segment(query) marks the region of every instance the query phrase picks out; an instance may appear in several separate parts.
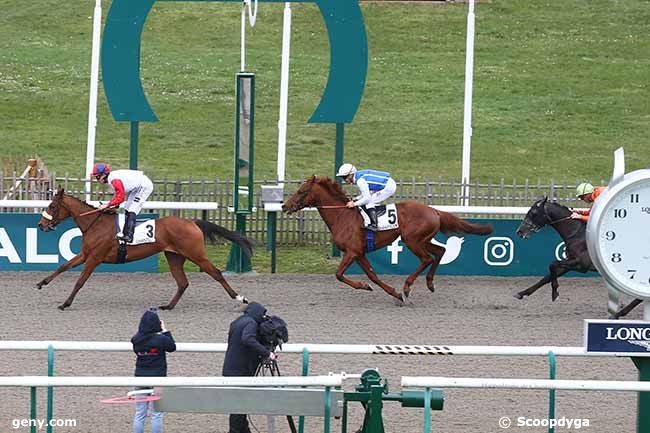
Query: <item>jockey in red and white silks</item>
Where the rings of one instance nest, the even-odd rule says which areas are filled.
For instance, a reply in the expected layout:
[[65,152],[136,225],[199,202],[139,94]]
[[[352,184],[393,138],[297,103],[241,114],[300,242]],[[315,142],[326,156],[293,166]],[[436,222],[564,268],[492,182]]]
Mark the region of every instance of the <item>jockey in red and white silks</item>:
[[124,227],[121,238],[126,242],[132,242],[136,216],[142,209],[144,203],[152,193],[153,189],[153,184],[149,178],[141,171],[135,170],[119,170],[111,171],[107,163],[98,163],[94,166],[92,175],[101,183],[108,183],[114,191],[114,196],[110,202],[99,207],[102,210],[107,208],[119,206],[123,204],[126,212],[126,217]]

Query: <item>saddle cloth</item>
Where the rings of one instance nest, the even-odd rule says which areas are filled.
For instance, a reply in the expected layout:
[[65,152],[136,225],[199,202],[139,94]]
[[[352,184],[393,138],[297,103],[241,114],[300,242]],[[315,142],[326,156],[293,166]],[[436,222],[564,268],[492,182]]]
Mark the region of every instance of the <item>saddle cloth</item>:
[[[156,241],[155,236],[155,219],[136,220],[136,225],[133,238],[133,242],[129,243],[129,245],[135,245],[147,243],[152,243]],[[125,215],[120,213],[116,215],[116,227],[117,233],[121,233],[123,229],[125,220]]]
[[[396,204],[392,203],[386,205],[376,206],[378,225],[378,231],[382,231],[395,229],[399,227],[398,217],[397,213]],[[367,214],[365,208],[361,206],[360,210],[363,220],[363,228],[367,227],[370,223],[370,219]]]

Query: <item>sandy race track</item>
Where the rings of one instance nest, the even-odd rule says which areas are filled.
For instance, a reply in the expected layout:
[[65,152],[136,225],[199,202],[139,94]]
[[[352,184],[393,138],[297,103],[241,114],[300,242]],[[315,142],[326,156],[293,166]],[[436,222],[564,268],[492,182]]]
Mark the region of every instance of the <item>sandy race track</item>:
[[[435,295],[425,290],[423,277],[416,282],[412,306],[398,307],[384,292],[355,291],[337,282],[333,275],[263,275],[228,277],[235,290],[268,306],[270,312],[282,316],[288,322],[291,342],[330,343],[492,345],[540,345],[581,346],[583,318],[605,318],[606,292],[600,279],[561,279],[560,298],[552,304],[548,287],[523,302],[513,298],[511,294],[533,283],[532,278],[476,278],[438,277]],[[176,288],[170,274],[93,274],[70,309],[62,313],[55,307],[66,298],[78,274],[65,274],[39,292],[33,286],[45,273],[3,273],[0,282],[2,312],[0,318],[0,338],[4,340],[67,340],[130,341],[144,306],[166,304]],[[547,378],[549,368],[544,358],[488,357],[313,355],[310,364],[311,375],[344,371],[357,374],[367,367],[377,367],[390,380],[391,391],[399,391],[399,378],[403,375],[427,375]],[[451,433],[486,433],[503,431],[497,423],[501,417],[547,418],[548,398],[546,391],[447,390],[444,412],[432,412],[432,431]],[[239,315],[240,308],[205,274],[190,274],[190,286],[175,311],[160,314],[178,342],[225,342],[228,324]],[[99,399],[124,393],[124,389],[55,389],[54,418],[76,420],[76,428],[55,428],[54,432],[131,432],[132,407],[108,407],[99,403]],[[635,432],[636,395],[632,393],[557,392],[557,417],[589,419],[589,427],[582,426],[581,431],[604,433]],[[55,375],[132,375],[135,356],[131,353],[67,352],[56,354]],[[630,359],[596,358],[558,358],[558,378],[636,380],[636,371]],[[168,355],[169,375],[199,376],[221,374],[222,354],[177,354]],[[0,375],[46,375],[46,357],[44,352],[0,352]],[[23,431],[12,429],[12,420],[29,417],[29,389],[5,388],[0,389],[0,432]],[[227,432],[227,416],[168,414],[165,421],[166,432]],[[422,409],[401,409],[397,403],[384,403],[386,432],[422,432]],[[299,356],[281,354],[280,365],[283,375],[300,375]],[[354,404],[348,431],[355,431],[363,412]],[[39,419],[45,416],[45,389],[39,389]],[[546,428],[510,427],[509,432],[546,432]],[[319,419],[308,420],[308,432],[323,431]],[[263,417],[253,417],[260,431],[266,431]],[[401,287],[402,278],[387,277],[388,281]],[[282,419],[277,420],[280,431],[289,431]],[[333,421],[333,431],[339,430],[340,421]],[[630,318],[641,318],[639,310]]]

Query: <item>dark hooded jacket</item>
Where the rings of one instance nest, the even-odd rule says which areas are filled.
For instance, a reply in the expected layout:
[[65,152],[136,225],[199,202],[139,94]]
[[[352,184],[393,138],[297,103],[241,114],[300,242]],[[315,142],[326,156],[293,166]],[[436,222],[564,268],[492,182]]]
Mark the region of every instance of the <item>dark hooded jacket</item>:
[[222,372],[223,376],[253,376],[260,361],[270,355],[270,350],[260,343],[258,339],[258,328],[266,312],[266,308],[260,304],[253,302],[247,306],[244,314],[231,323],[228,336],[228,347],[226,353]]
[[176,345],[170,331],[162,332],[161,323],[157,314],[153,311],[147,311],[143,315],[140,321],[138,331],[131,340],[133,345],[133,349],[137,356],[135,372],[135,376],[167,376],[166,352],[174,352],[176,349]]

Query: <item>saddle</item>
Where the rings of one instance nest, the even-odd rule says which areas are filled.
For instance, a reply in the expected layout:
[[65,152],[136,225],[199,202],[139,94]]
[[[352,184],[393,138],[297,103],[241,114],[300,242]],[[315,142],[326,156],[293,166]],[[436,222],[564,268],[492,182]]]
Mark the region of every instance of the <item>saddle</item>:
[[[128,243],[128,245],[136,245],[155,242],[155,219],[145,219],[141,220],[136,220],[136,224],[132,243]],[[118,255],[116,261],[118,264],[126,262],[127,256],[127,244],[121,241],[120,240],[118,247]],[[125,221],[124,214],[116,214],[115,218],[116,234],[122,232]]]
[[[156,241],[155,237],[156,219],[142,219],[136,220],[136,224],[133,239],[133,241],[127,245],[136,245],[146,243],[151,243]],[[122,232],[124,224],[124,214],[116,214],[115,222],[116,228],[116,234]]]
[[[399,226],[396,204],[390,203],[391,204],[376,206],[375,208],[377,215],[377,221],[378,231],[392,230],[398,228]],[[363,219],[363,228],[366,228],[370,223],[370,219],[364,206],[359,208],[359,209]]]

